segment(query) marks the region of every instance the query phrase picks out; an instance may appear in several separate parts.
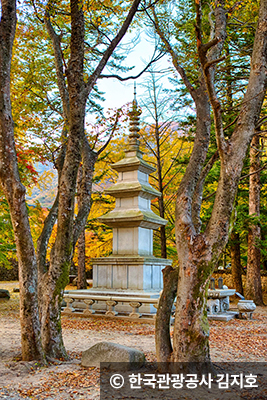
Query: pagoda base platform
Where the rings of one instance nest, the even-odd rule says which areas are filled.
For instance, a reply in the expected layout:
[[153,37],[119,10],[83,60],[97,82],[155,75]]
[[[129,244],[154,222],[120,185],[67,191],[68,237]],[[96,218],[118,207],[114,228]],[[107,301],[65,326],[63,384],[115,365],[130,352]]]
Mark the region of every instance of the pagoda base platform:
[[154,291],[160,292],[163,287],[163,282],[162,269],[166,266],[172,264],[172,260],[158,258],[151,256],[116,256],[112,256],[103,258],[95,258],[93,261],[93,289],[104,290],[108,289],[113,291],[128,290],[149,292]]
[[[155,301],[150,304],[149,299],[155,300],[159,298],[161,290],[163,289],[163,277],[162,270],[168,265],[172,265],[172,260],[165,259],[161,259],[151,256],[147,257],[137,256],[116,256],[112,256],[103,258],[97,258],[93,260],[93,288],[86,290],[80,290],[72,291],[72,293],[84,295],[85,294],[90,294],[101,297],[92,306],[92,310],[105,311],[109,308],[106,302],[108,298],[120,297],[127,301],[117,301],[116,308],[117,312],[132,312],[132,307],[128,304],[131,302],[137,302],[141,303],[140,309],[140,313],[155,314],[157,309],[154,306]],[[73,306],[77,307],[77,301]]]

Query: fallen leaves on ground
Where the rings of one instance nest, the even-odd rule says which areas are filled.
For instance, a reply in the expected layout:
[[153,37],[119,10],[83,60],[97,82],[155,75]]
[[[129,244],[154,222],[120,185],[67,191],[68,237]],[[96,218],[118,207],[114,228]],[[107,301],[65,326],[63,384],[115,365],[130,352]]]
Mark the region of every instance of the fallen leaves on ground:
[[50,372],[46,380],[38,387],[22,388],[18,389],[18,392],[23,399],[28,397],[40,400],[48,398],[59,399],[63,396],[62,398],[80,398],[80,396],[89,400],[91,391],[99,391],[99,385],[100,373],[99,368],[92,368],[80,369],[72,371],[57,372],[55,371]]
[[62,328],[70,330],[87,330],[101,332],[111,331],[124,332],[125,334],[140,335],[154,335],[155,329],[153,324],[146,324],[137,322],[117,320],[105,319],[101,319],[87,318],[89,319],[65,316],[62,316]]
[[233,357],[233,361],[239,361],[240,358],[243,361],[259,361],[263,359],[267,360],[267,316],[265,315],[254,313],[252,320],[246,319],[242,320],[238,319],[233,319],[227,322],[214,321],[210,321],[210,344],[211,350],[214,349],[221,351],[222,355],[225,354],[227,360]]
[[[246,319],[242,320],[238,319],[234,319],[227,322],[215,321],[210,321],[210,344],[211,350],[215,349],[217,352],[222,352],[222,355],[228,353],[227,359],[232,358],[233,361],[238,361],[238,358],[248,358],[249,361],[253,359],[257,360],[257,356],[260,359],[267,357],[267,315],[254,313],[253,320]],[[64,316],[62,319],[62,325],[63,329],[72,330],[85,330],[101,332],[120,332],[126,335],[142,335],[146,336],[155,334],[155,327],[151,324],[144,324],[136,322],[104,319],[103,320],[90,318],[86,319],[82,318],[75,318]]]
[[[40,378],[37,384],[23,384],[16,389],[10,387],[0,391],[0,399],[3,392],[3,398],[12,398],[7,395],[15,393],[21,398],[37,400],[50,399],[56,400],[83,399],[89,400],[99,398],[99,368],[81,368],[78,362],[81,358],[81,352],[68,352],[73,363],[62,363],[58,365],[51,363],[48,368],[32,371],[28,373]],[[252,320],[246,320],[234,319],[228,322],[210,321],[210,344],[212,360],[216,362],[224,361],[231,362],[235,361],[249,362],[267,360],[267,309],[262,307],[262,312],[254,311]],[[153,324],[144,323],[133,321],[127,321],[111,319],[81,318],[63,315],[62,320],[63,333],[67,331],[74,337],[77,330],[88,331],[88,335],[97,332],[110,333],[109,337],[112,341],[112,333],[119,337],[121,344],[126,344],[129,336],[139,347],[141,336],[150,336],[154,342],[155,329]],[[18,294],[12,294],[11,300],[0,304],[0,315],[1,321],[9,320],[14,316],[18,322]],[[148,363],[156,360],[155,352],[143,348]]]

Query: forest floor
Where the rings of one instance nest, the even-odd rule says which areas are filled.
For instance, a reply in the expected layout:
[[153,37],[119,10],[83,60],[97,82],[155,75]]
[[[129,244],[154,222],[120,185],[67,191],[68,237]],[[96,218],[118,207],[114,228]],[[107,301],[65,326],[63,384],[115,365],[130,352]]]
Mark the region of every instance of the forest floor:
[[[107,341],[132,347],[142,350],[145,354],[147,361],[155,361],[154,325],[134,322],[63,316],[62,321],[64,342],[71,360],[67,362],[50,363],[48,367],[41,367],[38,363],[21,361],[19,310],[19,293],[13,293],[13,288],[18,286],[18,282],[0,282],[0,288],[9,289],[11,296],[11,300],[0,300],[0,399],[18,400],[23,399],[33,399],[39,400],[43,399],[64,400],[74,399],[95,400],[100,398],[100,390],[99,385],[100,373],[98,368],[83,368],[80,364],[82,352],[100,341]],[[252,320],[246,320],[234,319],[228,322],[210,321],[210,344],[211,358],[213,363],[228,362],[267,362],[267,307],[257,307]],[[230,303],[230,308],[235,308],[237,300]]]

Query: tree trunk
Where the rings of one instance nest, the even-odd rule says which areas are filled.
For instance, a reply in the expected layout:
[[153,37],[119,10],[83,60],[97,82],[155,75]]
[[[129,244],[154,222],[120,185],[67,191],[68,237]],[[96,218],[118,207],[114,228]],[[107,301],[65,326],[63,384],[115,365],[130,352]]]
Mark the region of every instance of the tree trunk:
[[207,316],[207,291],[212,272],[211,265],[207,260],[211,258],[211,250],[207,251],[205,243],[201,235],[198,235],[193,241],[190,248],[185,240],[181,241],[178,246],[179,262],[179,270],[175,320],[173,340],[173,353],[171,359],[174,362],[195,362],[210,363],[209,338],[209,326]]
[[78,241],[77,245],[78,253],[78,268],[77,285],[77,289],[87,289],[86,273],[85,254],[85,230],[83,230],[80,235]]
[[74,205],[78,170],[81,160],[81,152],[84,139],[84,124],[86,99],[85,95],[83,75],[84,47],[84,23],[83,8],[75,1],[71,0],[71,41],[70,48],[71,54],[67,73],[69,94],[69,135],[63,169],[60,176],[57,233],[56,239],[50,255],[50,264],[49,269],[43,278],[42,289],[42,338],[44,348],[48,357],[68,359],[67,355],[63,342],[61,326],[61,304],[64,289],[68,282],[70,265],[73,251]]
[[157,359],[158,362],[163,363],[169,362],[172,351],[172,346],[170,338],[170,322],[173,304],[175,299],[177,290],[178,272],[178,268],[173,268],[167,265],[163,270],[163,290],[159,300],[155,324],[155,339]]
[[[201,169],[204,163],[208,149],[209,137],[210,110],[207,96],[205,92],[204,86],[201,86],[196,103],[197,109],[197,130],[201,135],[201,145],[198,141],[198,136],[197,134],[191,157],[191,162],[188,166],[178,191],[176,206],[176,242],[179,261],[179,270],[177,296],[174,328],[173,345],[173,353],[171,359],[174,362],[193,362],[197,361],[203,363],[209,362],[210,358],[208,336],[209,338],[209,327],[207,317],[206,305],[207,299],[207,290],[211,273],[211,268],[206,270],[208,258],[205,254],[205,242],[201,234],[196,234],[195,228],[187,226],[188,217],[191,212],[191,198],[197,185],[197,180],[201,173]],[[195,175],[198,170],[198,175],[195,183],[191,177]],[[191,184],[188,188],[188,180],[191,180]]]
[[243,290],[242,277],[243,267],[242,269],[240,254],[240,241],[239,234],[233,231],[231,234],[230,243],[231,265],[232,275],[233,285],[237,292],[241,294],[242,295],[244,294]]
[[[159,140],[157,140],[158,147],[157,152],[157,162],[158,178],[159,190],[161,194],[161,196],[158,200],[159,206],[159,213],[160,217],[164,219],[165,217],[165,211],[163,193],[162,168],[161,170],[161,158],[160,153]],[[166,229],[165,225],[160,227],[161,248],[161,257],[163,258],[167,258],[167,254],[166,235]],[[159,139],[158,135],[157,138]]]
[[30,230],[27,210],[25,200],[25,189],[20,180],[18,169],[14,139],[14,127],[12,117],[10,95],[10,71],[13,43],[16,26],[16,0],[2,1],[0,28],[0,178],[1,186],[8,202],[10,210],[12,224],[16,243],[19,268],[20,294],[20,310],[21,332],[22,359],[26,361],[31,360],[39,360],[45,363],[45,358],[40,338],[40,326],[37,293],[37,266],[35,252]]
[[[163,193],[164,189],[163,188],[162,165],[162,159],[160,141],[160,128],[158,111],[157,102],[156,89],[155,80],[152,74],[153,95],[154,99],[153,102],[154,106],[155,124],[155,128],[156,150],[157,174],[158,174],[158,190],[160,191],[161,195],[158,200],[159,208],[159,213],[160,217],[164,219],[165,215],[165,211]],[[165,224],[160,227],[161,249],[161,258],[167,258],[166,234]]]
[[[254,300],[256,305],[263,305],[260,267],[261,261],[261,253],[259,245],[259,242],[261,238],[261,231],[259,222],[250,225],[248,231],[248,258],[247,263],[246,294],[246,298]],[[255,134],[252,140],[250,150],[250,166],[249,189],[249,216],[260,217],[260,175],[259,168],[260,170],[259,141],[259,136]]]
[[[77,289],[87,289],[86,273],[85,256],[85,229],[83,228],[77,242],[78,262],[78,267],[77,269],[78,273],[77,280]],[[81,164],[78,172],[77,191],[77,201],[79,211],[81,208],[81,203],[82,191],[81,193],[82,185],[82,179],[83,175],[82,168],[82,164]],[[92,178],[91,180],[91,185],[92,183]]]
[[[94,71],[85,83],[84,78],[84,22],[83,5],[75,0],[70,0],[71,24],[70,57],[66,70],[64,72],[62,60],[58,59],[63,55],[60,48],[60,36],[56,34],[51,25],[49,12],[45,13],[46,27],[52,40],[54,51],[59,90],[63,104],[64,116],[67,120],[69,129],[63,167],[60,176],[58,195],[57,234],[55,242],[51,251],[49,269],[43,273],[41,287],[39,296],[41,309],[41,328],[43,345],[48,358],[68,358],[63,342],[61,326],[61,303],[65,286],[68,282],[70,265],[75,245],[85,225],[90,208],[91,189],[94,167],[98,154],[91,149],[84,131],[85,108],[88,97],[98,78],[116,47],[125,34],[137,10],[140,0],[134,0],[128,14],[116,36],[110,43]],[[81,195],[80,206],[77,217],[74,222],[74,206],[77,175],[83,151],[83,172],[80,186]],[[66,75],[68,87],[64,81]]]
[[161,258],[167,258],[167,254],[166,237],[166,228],[165,226],[161,226],[160,229],[161,245]]
[[[179,264],[179,271],[176,308],[173,341],[173,352],[170,360],[177,362],[197,362],[210,363],[209,340],[209,329],[206,305],[207,293],[210,277],[221,254],[228,240],[233,214],[233,207],[244,161],[249,144],[254,134],[255,128],[261,109],[266,90],[267,80],[267,0],[261,0],[258,23],[254,41],[249,80],[244,98],[234,131],[229,140],[225,139],[221,106],[214,84],[215,65],[219,60],[226,36],[226,11],[224,7],[224,2],[217,3],[214,10],[215,32],[209,43],[203,43],[201,2],[195,0],[196,16],[196,30],[198,53],[206,85],[201,85],[197,90],[192,86],[184,70],[179,64],[177,54],[158,26],[158,22],[154,12],[156,29],[173,59],[173,63],[183,80],[195,102],[197,113],[196,131],[193,150],[185,173],[178,190],[176,205],[176,239]],[[192,210],[200,210],[192,202],[201,204],[202,190],[194,197],[206,156],[209,144],[210,126],[210,117],[209,102],[213,110],[217,146],[220,159],[220,175],[211,216],[204,232],[200,234],[193,221],[198,221],[198,216],[193,216]]]
[[37,290],[37,265],[34,246],[31,235],[25,199],[25,189],[19,180],[19,177],[10,176],[13,182],[8,182],[8,178],[2,187],[9,204],[10,212],[16,245],[19,269],[20,305],[21,339],[21,344],[22,358],[24,361],[39,360],[45,364],[45,357],[41,343],[39,314]]

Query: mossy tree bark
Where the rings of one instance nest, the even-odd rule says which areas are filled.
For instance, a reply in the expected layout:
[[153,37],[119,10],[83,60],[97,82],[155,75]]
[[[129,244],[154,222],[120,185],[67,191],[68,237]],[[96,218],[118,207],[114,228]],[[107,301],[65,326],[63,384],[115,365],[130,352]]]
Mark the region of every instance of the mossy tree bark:
[[[77,289],[87,289],[86,270],[86,263],[85,261],[86,257],[85,252],[86,248],[85,243],[85,229],[82,229],[82,230],[78,239],[77,246],[78,257],[77,276]],[[81,206],[80,201],[81,193],[80,193],[82,177],[82,170],[81,166],[78,173],[77,192],[77,198],[78,208],[82,207]]]
[[[60,36],[55,34],[49,21],[49,11],[53,5],[49,0],[44,22],[50,31],[54,49],[59,90],[62,101],[65,124],[63,134],[62,151],[57,161],[59,173],[58,195],[44,225],[43,231],[38,241],[38,256],[36,257],[30,230],[25,200],[25,189],[20,181],[16,156],[10,97],[10,69],[13,43],[16,24],[16,0],[9,0],[1,2],[0,43],[0,146],[0,182],[10,207],[11,217],[15,235],[19,262],[21,309],[22,345],[22,355],[25,360],[36,359],[46,363],[46,358],[67,358],[62,338],[60,315],[60,307],[64,288],[68,281],[69,269],[74,246],[85,224],[90,208],[92,177],[97,156],[103,149],[97,153],[91,149],[84,133],[84,122],[86,102],[89,95],[110,57],[126,32],[137,10],[140,0],[134,0],[120,30],[108,46],[95,70],[86,82],[84,80],[83,62],[84,58],[84,29],[83,8],[80,2],[71,0],[71,35],[70,58],[68,66],[64,68],[60,46]],[[74,222],[74,203],[77,177],[77,173],[81,160],[83,165],[80,186],[81,199],[79,212]],[[57,220],[57,236],[50,255],[50,264],[46,263],[47,244],[56,220]],[[37,291],[37,265],[39,282]]]
[[[220,56],[226,36],[227,11],[224,7],[224,2],[217,3],[214,10],[215,28],[214,35],[208,43],[203,43],[201,2],[196,1],[196,30],[198,55],[205,84],[201,83],[197,89],[191,84],[184,70],[179,63],[178,55],[161,30],[155,12],[154,19],[156,30],[172,57],[174,66],[180,74],[187,88],[195,102],[197,117],[195,138],[194,145],[187,169],[178,190],[176,205],[176,239],[179,262],[179,270],[176,309],[173,339],[173,350],[170,359],[175,362],[197,362],[210,363],[209,338],[209,328],[206,307],[207,291],[210,277],[227,242],[232,221],[233,207],[244,160],[258,120],[266,90],[267,76],[267,0],[261,0],[258,23],[254,42],[249,81],[234,131],[230,139],[225,138],[223,128],[221,105],[216,93],[214,84],[215,64],[221,60]],[[217,147],[221,169],[216,195],[210,219],[204,231],[200,232],[200,213],[202,197],[204,163],[209,145],[210,123],[210,117],[209,103],[212,108],[216,135]]]
[[[49,13],[53,4],[49,1],[45,17],[45,24],[53,45],[59,90],[63,106],[64,116],[68,130],[62,167],[59,178],[57,216],[57,233],[55,242],[51,251],[48,269],[44,262],[39,267],[40,282],[39,287],[39,300],[41,308],[41,329],[43,346],[48,357],[53,358],[62,358],[67,359],[67,354],[63,342],[61,326],[61,303],[65,286],[68,282],[70,265],[74,248],[85,226],[90,209],[91,199],[92,182],[95,163],[99,154],[105,149],[104,145],[97,153],[91,148],[85,135],[84,124],[86,104],[88,97],[111,55],[125,34],[137,10],[140,0],[134,0],[128,14],[116,36],[110,43],[95,70],[87,80],[84,79],[84,47],[85,27],[83,6],[75,0],[70,0],[71,18],[71,32],[70,57],[67,68],[63,65],[60,36],[56,34],[52,26]],[[77,179],[79,166],[82,172],[78,182],[79,208],[77,216],[74,220],[74,207]],[[44,237],[43,242],[48,239]]]
[[0,183],[9,205],[10,212],[16,244],[19,267],[20,295],[20,310],[21,332],[22,360],[39,360],[45,364],[45,357],[41,342],[39,314],[37,294],[37,265],[34,246],[31,235],[27,210],[25,200],[25,189],[20,180],[17,162],[14,138],[14,126],[12,116],[10,93],[10,72],[13,42],[15,34],[16,24],[16,0],[10,0],[6,1],[2,1],[1,8],[0,35]]

